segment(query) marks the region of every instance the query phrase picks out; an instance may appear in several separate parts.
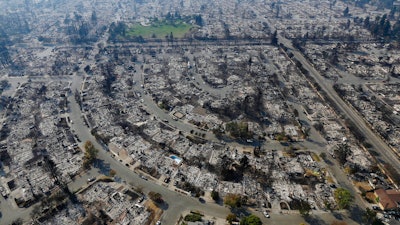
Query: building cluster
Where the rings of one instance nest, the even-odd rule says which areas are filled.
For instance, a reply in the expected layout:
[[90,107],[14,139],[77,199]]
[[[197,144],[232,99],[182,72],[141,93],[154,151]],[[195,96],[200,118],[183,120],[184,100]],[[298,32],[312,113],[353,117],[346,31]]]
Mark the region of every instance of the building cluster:
[[[13,98],[2,113],[3,118],[1,128],[2,139],[1,142],[1,155],[2,169],[4,173],[1,180],[1,184],[10,199],[14,199],[20,207],[27,206],[44,196],[49,195],[55,186],[55,179],[61,179],[65,182],[70,181],[72,177],[78,173],[81,167],[83,154],[77,146],[74,135],[69,129],[66,115],[65,115],[67,96],[69,92],[69,82],[59,80],[55,80],[50,82],[37,82],[25,83],[18,88]],[[52,172],[56,172],[59,175],[55,178]]]
[[[255,47],[228,47],[210,46],[198,50],[171,47],[166,49],[148,48],[126,48],[122,50],[110,47],[96,57],[102,59],[104,54],[119,55],[115,61],[101,62],[92,67],[93,75],[87,77],[81,91],[82,106],[89,125],[108,146],[113,154],[132,170],[139,170],[170,186],[182,189],[195,195],[204,192],[218,191],[223,195],[230,193],[238,193],[246,196],[250,199],[259,199],[279,205],[281,201],[290,203],[294,199],[307,199],[317,209],[325,209],[324,201],[334,203],[332,195],[333,190],[326,178],[327,173],[322,166],[313,160],[309,153],[297,153],[285,155],[282,151],[269,152],[275,147],[269,147],[268,142],[275,143],[282,136],[284,141],[306,141],[308,129],[317,129],[329,143],[328,147],[316,149],[318,153],[324,152],[333,154],[333,150],[346,139],[353,140],[334,113],[316,93],[303,76],[283,53],[271,46]],[[213,131],[220,130],[227,139],[232,138],[225,129],[232,121],[247,124],[252,136],[246,142],[250,143],[262,141],[261,156],[248,155],[244,152],[253,153],[254,146],[250,146],[250,151],[243,151],[242,148],[231,147],[216,137]],[[236,177],[227,177],[217,169],[226,162],[228,167],[235,168],[245,157],[249,162],[249,167],[258,170],[260,174],[255,177],[245,171]],[[348,158],[349,164],[358,166],[368,171],[371,164],[369,155],[356,144],[351,144],[351,153]],[[299,118],[310,121],[308,126],[301,122]],[[104,76],[103,69],[110,69],[110,74]],[[271,181],[265,180],[262,176],[269,177]]]
[[360,89],[355,86],[343,84],[339,86],[339,90],[343,92],[345,99],[356,108],[359,112],[363,114],[366,120],[374,129],[378,133],[384,138],[393,149],[395,151],[400,151],[400,128],[398,125],[400,118],[398,110],[399,100],[399,84],[366,84]]
[[146,200],[140,195],[127,186],[119,183],[97,181],[84,189],[77,194],[79,200],[81,204],[74,204],[69,202],[59,207],[59,209],[50,217],[44,217],[38,220],[43,224],[87,224],[105,223],[110,224],[145,224],[154,217],[154,213],[146,207]]

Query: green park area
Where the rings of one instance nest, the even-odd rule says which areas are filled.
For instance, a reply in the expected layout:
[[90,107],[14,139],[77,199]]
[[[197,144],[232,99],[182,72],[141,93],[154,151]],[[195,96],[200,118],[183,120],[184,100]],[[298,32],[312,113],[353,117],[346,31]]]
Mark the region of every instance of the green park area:
[[152,21],[148,26],[144,26],[141,24],[135,24],[128,29],[127,35],[131,37],[137,36],[136,37],[140,36],[144,38],[165,38],[167,35],[169,39],[172,32],[173,38],[183,38],[186,33],[188,33],[193,26],[184,22],[181,20],[176,20],[172,22],[168,21],[163,21]]

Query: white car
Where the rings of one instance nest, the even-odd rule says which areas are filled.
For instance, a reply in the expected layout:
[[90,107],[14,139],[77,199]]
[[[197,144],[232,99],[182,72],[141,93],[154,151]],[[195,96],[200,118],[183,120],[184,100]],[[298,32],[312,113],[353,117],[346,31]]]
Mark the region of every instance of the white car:
[[161,221],[157,221],[156,224],[157,225],[161,225]]
[[263,213],[266,218],[270,218],[270,214],[269,216],[268,212],[264,211],[266,212],[263,212]]

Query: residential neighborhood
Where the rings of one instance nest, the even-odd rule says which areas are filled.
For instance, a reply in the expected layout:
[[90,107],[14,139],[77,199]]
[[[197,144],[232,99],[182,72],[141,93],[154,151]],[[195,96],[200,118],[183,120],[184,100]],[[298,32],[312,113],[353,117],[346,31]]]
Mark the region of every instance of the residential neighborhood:
[[234,224],[400,224],[400,218],[400,47],[400,3],[396,1],[245,0],[239,1],[146,1],[18,0],[0,1],[0,198],[0,224]]

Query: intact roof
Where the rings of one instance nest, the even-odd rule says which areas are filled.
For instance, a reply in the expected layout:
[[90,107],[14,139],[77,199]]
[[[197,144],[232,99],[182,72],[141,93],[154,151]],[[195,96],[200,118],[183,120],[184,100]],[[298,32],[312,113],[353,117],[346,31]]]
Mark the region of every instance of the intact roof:
[[376,194],[379,198],[379,202],[383,207],[385,209],[393,209],[398,207],[398,204],[396,203],[400,202],[400,191],[394,190],[389,190],[379,189],[375,191]]

